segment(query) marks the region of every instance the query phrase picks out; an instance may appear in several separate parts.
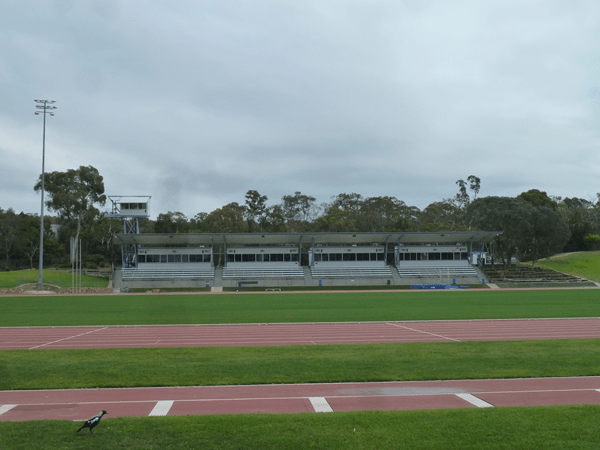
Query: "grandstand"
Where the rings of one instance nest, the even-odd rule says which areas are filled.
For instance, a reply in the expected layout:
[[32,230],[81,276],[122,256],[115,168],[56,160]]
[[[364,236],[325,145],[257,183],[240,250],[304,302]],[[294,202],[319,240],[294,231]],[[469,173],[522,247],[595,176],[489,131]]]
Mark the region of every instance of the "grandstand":
[[137,267],[127,267],[122,269],[121,274],[123,280],[130,281],[136,280],[149,282],[153,281],[176,280],[202,280],[214,278],[214,271],[212,253],[212,248],[196,248],[189,247],[185,248],[140,248],[137,253]]
[[421,233],[334,233],[166,234],[144,234],[130,232],[116,235],[115,240],[127,254],[123,256],[123,266],[115,271],[112,284],[119,290],[166,288],[238,287],[252,285],[261,287],[310,286],[409,285],[426,283],[479,284],[484,276],[478,266],[485,263],[485,245],[500,233],[495,232]]
[[354,245],[350,246],[319,246],[315,248],[311,248],[309,252],[309,263],[312,277],[320,279],[333,278],[381,278],[392,279],[392,272],[386,262],[386,258],[385,247],[376,245],[372,246],[361,246]]
[[300,266],[299,257],[300,257],[298,248],[293,246],[273,246],[269,247],[243,247],[227,248],[225,264],[223,268],[222,277],[225,279],[243,279],[254,278],[263,279],[267,278],[272,279],[283,278],[304,278],[304,272]]
[[444,281],[450,283],[458,279],[463,283],[473,284],[482,280],[476,266],[485,260],[485,252],[469,252],[467,245],[433,245],[412,246],[398,245],[395,249],[395,265],[400,277],[421,281],[435,282]]

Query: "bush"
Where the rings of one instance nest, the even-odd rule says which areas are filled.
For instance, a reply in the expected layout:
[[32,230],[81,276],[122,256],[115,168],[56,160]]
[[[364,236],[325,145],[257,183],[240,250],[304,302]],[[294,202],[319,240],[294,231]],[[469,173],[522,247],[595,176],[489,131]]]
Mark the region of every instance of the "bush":
[[595,250],[600,249],[600,235],[596,234],[589,234],[584,237],[585,246],[586,245],[586,250]]

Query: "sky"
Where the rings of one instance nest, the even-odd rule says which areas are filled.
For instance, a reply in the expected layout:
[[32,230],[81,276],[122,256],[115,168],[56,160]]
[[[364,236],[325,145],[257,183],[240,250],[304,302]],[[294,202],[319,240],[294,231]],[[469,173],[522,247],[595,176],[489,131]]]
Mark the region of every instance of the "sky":
[[421,209],[458,193],[456,181],[474,175],[481,179],[480,196],[514,196],[533,188],[553,196],[595,199],[600,184],[600,1],[504,0],[469,1],[423,0],[168,0],[3,0],[0,9],[0,208],[40,214],[40,195],[32,189],[42,170],[43,118],[35,115],[35,99],[55,100],[56,111],[46,122],[45,168],[48,173],[93,165],[104,178],[105,193],[110,196],[150,195],[151,216],[178,210],[189,218],[233,202],[244,203],[246,191],[255,190],[268,197],[267,205],[279,204],[282,197],[300,191],[322,203],[341,193],[357,193],[364,197],[391,196]]

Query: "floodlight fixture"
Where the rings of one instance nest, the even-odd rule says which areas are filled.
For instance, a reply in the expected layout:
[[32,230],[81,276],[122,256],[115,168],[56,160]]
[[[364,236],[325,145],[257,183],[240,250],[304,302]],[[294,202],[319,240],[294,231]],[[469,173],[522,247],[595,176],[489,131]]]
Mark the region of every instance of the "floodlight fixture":
[[43,114],[44,118],[43,123],[43,141],[42,164],[42,169],[41,198],[40,230],[40,246],[39,263],[38,286],[38,291],[43,291],[43,260],[44,228],[44,202],[45,180],[45,139],[46,117],[47,114],[54,116],[53,110],[58,107],[52,106],[48,106],[56,102],[53,100],[33,100],[37,103],[36,108],[35,115]]

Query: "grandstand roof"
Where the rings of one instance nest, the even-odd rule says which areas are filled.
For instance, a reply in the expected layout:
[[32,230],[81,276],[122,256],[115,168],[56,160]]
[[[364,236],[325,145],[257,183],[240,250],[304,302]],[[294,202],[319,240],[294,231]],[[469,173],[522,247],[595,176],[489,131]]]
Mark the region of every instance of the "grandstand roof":
[[141,244],[147,246],[162,246],[221,245],[225,244],[229,246],[242,245],[300,245],[304,244],[317,245],[348,245],[397,244],[412,245],[427,244],[436,245],[467,244],[473,242],[489,242],[502,232],[482,231],[475,231],[471,232],[430,232],[344,233],[230,233],[176,234],[115,234],[115,242],[121,244]]

